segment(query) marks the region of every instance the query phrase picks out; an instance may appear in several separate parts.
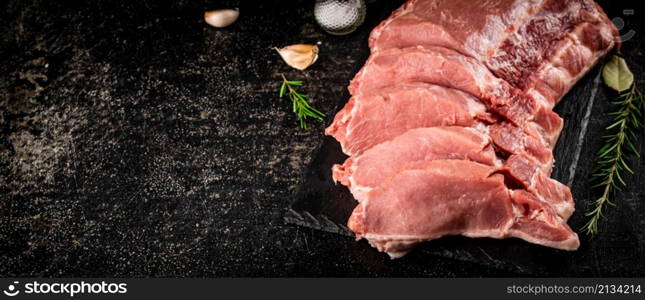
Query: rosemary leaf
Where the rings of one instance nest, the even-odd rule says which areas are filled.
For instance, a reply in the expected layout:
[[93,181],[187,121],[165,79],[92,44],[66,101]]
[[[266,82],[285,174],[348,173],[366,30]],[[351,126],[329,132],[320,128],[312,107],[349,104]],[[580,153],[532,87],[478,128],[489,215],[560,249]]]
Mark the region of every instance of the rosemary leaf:
[[[609,114],[614,117],[611,124],[605,128],[609,133],[603,136],[604,144],[598,151],[596,164],[591,179],[596,182],[592,188],[602,188],[603,194],[591,203],[592,207],[585,215],[589,218],[583,229],[587,234],[594,235],[598,232],[598,224],[604,216],[604,212],[607,207],[616,205],[613,199],[615,193],[627,185],[624,179],[626,174],[631,176],[634,172],[627,162],[630,156],[640,156],[633,142],[637,139],[636,132],[643,129],[643,119],[645,108],[645,99],[635,86],[632,79],[622,73],[630,71],[625,66],[613,67],[619,69],[603,70],[603,75],[607,84],[621,93],[616,101],[611,101],[613,105],[618,106],[616,111]],[[629,82],[630,86],[624,87],[625,82]],[[607,74],[614,76],[607,79]],[[610,68],[606,64],[605,69]]]
[[302,94],[297,91],[294,87],[302,86],[302,81],[291,81],[287,80],[285,76],[281,73],[282,79],[282,83],[279,94],[281,98],[286,94],[292,103],[292,110],[296,115],[301,128],[308,129],[307,118],[311,118],[319,120],[323,120],[326,115],[311,106],[307,101],[308,97],[306,94]]
[[282,83],[279,94],[280,99],[281,98],[283,97],[286,90],[286,84],[284,83]]

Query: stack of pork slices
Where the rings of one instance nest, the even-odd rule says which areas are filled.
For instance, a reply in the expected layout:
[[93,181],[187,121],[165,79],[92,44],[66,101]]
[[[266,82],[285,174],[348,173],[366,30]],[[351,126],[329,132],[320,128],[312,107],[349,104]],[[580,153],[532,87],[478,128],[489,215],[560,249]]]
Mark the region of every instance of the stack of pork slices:
[[568,187],[550,178],[554,160],[552,152],[563,126],[563,120],[551,110],[567,91],[603,56],[619,43],[618,31],[599,6],[591,0],[410,0],[372,31],[369,41],[371,55],[349,85],[351,98],[326,130],[326,134],[336,138],[349,158],[341,165],[335,165],[332,170],[334,179],[348,187],[358,203],[347,224],[357,237],[367,239],[371,245],[395,258],[407,254],[415,244],[448,235],[500,238],[516,237],[537,244],[565,250],[576,250],[579,246],[579,238],[566,223],[574,210],[574,203]]

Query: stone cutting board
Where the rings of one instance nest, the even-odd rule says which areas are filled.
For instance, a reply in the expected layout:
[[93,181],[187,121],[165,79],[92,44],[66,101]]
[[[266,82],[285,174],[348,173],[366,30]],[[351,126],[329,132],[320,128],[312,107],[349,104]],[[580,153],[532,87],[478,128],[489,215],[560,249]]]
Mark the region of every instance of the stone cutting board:
[[[583,213],[590,208],[589,204],[599,193],[591,188],[590,175],[595,159],[595,153],[600,147],[604,128],[612,118],[607,114],[612,108],[610,101],[614,94],[602,84],[599,65],[593,69],[569,92],[554,110],[565,119],[565,126],[554,152],[556,163],[552,177],[570,186],[576,201],[576,211],[568,223],[581,237],[581,248],[573,253],[535,245],[516,239],[499,240],[483,238],[446,237],[422,244],[400,262],[408,264],[423,264],[425,255],[433,255],[471,262],[506,271],[510,274],[537,275],[576,275],[605,276],[613,274],[625,276],[643,276],[645,268],[644,203],[645,166],[638,157],[631,160],[637,174],[628,179],[629,187],[617,195],[618,207],[610,209],[600,227],[601,234],[592,238],[580,231],[586,220]],[[346,159],[337,142],[332,137],[324,137],[315,157],[304,172],[301,184],[285,217],[285,222],[352,237],[345,224],[356,203],[346,187],[334,184],[331,178],[331,166]],[[643,38],[637,34],[633,39],[625,43],[622,50],[637,77],[643,72],[644,62],[641,47]],[[607,7],[606,3],[600,3],[611,17],[625,12],[625,7]],[[337,110],[341,109],[348,98],[345,94],[338,102]],[[640,153],[645,153],[645,143],[638,143]],[[349,237],[347,243],[355,243]],[[370,246],[363,240],[363,246]],[[625,24],[635,26],[633,22]]]

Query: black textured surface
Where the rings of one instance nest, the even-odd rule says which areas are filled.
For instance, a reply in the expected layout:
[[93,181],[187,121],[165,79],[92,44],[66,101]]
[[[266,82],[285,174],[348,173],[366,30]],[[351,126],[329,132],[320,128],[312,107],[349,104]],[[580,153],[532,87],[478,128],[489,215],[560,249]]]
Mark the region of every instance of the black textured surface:
[[[0,236],[0,276],[489,276],[512,275],[518,271],[463,258],[469,254],[453,250],[455,258],[432,252],[430,244],[402,259],[393,261],[349,237],[286,224],[282,219],[306,170],[322,144],[324,123],[314,123],[309,131],[299,129],[287,103],[276,98],[280,73],[306,82],[304,88],[320,108],[331,116],[347,100],[346,84],[367,57],[366,36],[372,28],[401,2],[380,0],[369,5],[366,23],[356,33],[341,37],[326,35],[313,22],[313,1],[214,2],[186,1],[10,1],[0,2]],[[643,178],[640,174],[629,179],[632,187],[620,195],[620,207],[609,212],[600,237],[583,240],[583,251],[568,255],[556,254],[558,263],[534,271],[530,275],[586,275],[593,276],[644,275],[636,266],[643,261]],[[294,71],[284,64],[270,47],[321,41],[320,60],[305,72]],[[610,92],[600,87],[582,148],[584,153],[596,150],[600,130],[608,121],[606,100]],[[240,20],[227,29],[213,29],[203,23],[203,10],[240,5]],[[592,162],[581,158],[574,182],[579,211],[585,210],[584,200],[591,198],[586,179]],[[635,39],[624,44],[624,52],[642,75],[643,56],[638,31]],[[570,125],[580,113],[579,103],[567,99],[559,109]],[[642,28],[642,18],[625,16],[626,28]],[[623,6],[608,10],[610,16],[621,16]],[[624,240],[633,241],[633,252],[626,253]],[[580,212],[571,220],[575,227],[583,222]],[[611,264],[598,264],[598,257],[611,257]],[[559,162],[567,162],[569,153],[560,151]],[[637,169],[645,170],[642,160],[633,161]],[[460,240],[448,239],[443,242],[447,248]],[[580,85],[575,93],[591,93]],[[562,143],[578,138],[564,135]]]

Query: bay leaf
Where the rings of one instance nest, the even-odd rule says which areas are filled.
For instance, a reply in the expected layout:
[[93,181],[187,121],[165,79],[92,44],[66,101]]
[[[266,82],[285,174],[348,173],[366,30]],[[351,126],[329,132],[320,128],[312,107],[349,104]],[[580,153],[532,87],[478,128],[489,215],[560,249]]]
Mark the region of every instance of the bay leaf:
[[602,72],[603,79],[606,85],[620,93],[630,88],[633,83],[634,79],[633,75],[626,63],[624,59],[618,56],[614,55],[604,66]]

